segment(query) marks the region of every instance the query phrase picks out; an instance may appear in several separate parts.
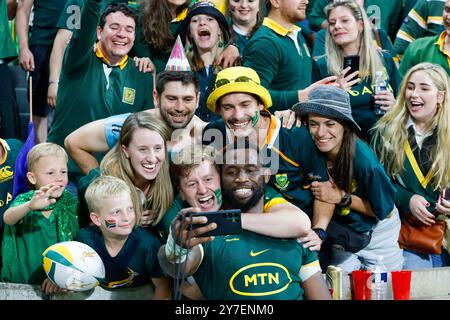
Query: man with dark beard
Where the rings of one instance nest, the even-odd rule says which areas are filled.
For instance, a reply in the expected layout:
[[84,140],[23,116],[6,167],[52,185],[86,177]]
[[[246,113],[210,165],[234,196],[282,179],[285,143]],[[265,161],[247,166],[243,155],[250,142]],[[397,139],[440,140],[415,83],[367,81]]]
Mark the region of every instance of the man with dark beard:
[[[330,299],[321,271],[316,252],[310,251],[294,239],[276,239],[244,230],[241,234],[215,237],[202,237],[202,234],[216,228],[214,223],[189,231],[187,230],[190,223],[207,223],[206,217],[189,217],[186,213],[201,210],[198,208],[182,209],[172,223],[167,245],[162,246],[158,254],[161,265],[166,272],[173,276],[177,273],[173,271],[182,263],[184,276],[193,275],[205,298],[217,300],[254,299],[262,300],[269,299],[295,300],[308,299]],[[247,213],[262,214],[268,210],[264,197],[264,169],[261,163],[258,149],[246,142],[239,141],[227,146],[223,152],[224,163],[221,167],[223,202],[223,209],[238,208]],[[186,223],[181,224],[181,218],[184,214]],[[188,241],[186,237],[190,231],[191,237]]]
[[[165,71],[158,74],[156,82],[156,87],[153,95],[155,108],[145,111],[158,117],[174,130],[171,141],[167,141],[167,147],[170,152],[175,148],[191,143],[191,139],[195,139],[195,133],[201,134],[202,129],[206,124],[194,114],[199,100],[199,89],[198,80],[194,72],[188,71]],[[66,149],[84,174],[88,174],[90,170],[98,167],[98,162],[94,155],[96,153],[102,153],[106,152],[113,147],[118,140],[121,128],[123,123],[130,113],[125,113],[89,123],[72,132],[65,140],[64,144]]]

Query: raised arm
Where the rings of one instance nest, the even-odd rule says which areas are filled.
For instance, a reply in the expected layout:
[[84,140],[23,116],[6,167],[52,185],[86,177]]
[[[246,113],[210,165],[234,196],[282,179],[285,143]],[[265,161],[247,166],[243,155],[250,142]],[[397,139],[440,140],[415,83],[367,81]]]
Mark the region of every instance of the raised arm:
[[74,131],[65,138],[64,145],[67,151],[86,176],[89,172],[89,171],[99,166],[98,162],[93,155],[95,153],[103,153],[108,151],[109,147],[106,140],[104,125],[105,121],[104,119],[100,119],[87,124]]
[[47,97],[47,101],[50,106],[55,107],[56,102],[59,78],[62,66],[64,54],[66,47],[72,36],[72,31],[65,29],[58,29],[53,45],[51,54],[50,59],[49,67],[50,71],[48,92]]
[[267,213],[256,214],[254,213],[243,213],[241,216],[243,229],[264,235],[279,238],[296,238],[305,236],[310,231],[311,225],[310,219],[303,211],[285,200],[284,202],[271,207]]
[[29,48],[28,38],[29,32],[29,21],[32,8],[34,0],[20,0],[18,3],[16,15],[16,32],[19,39],[19,63],[23,70],[27,71],[33,71],[35,67],[34,58],[32,53]]

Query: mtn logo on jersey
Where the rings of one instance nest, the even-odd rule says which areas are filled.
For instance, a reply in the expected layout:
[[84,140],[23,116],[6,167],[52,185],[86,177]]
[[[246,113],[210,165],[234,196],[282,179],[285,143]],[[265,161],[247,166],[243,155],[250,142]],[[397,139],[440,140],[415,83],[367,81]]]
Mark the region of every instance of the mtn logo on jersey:
[[14,172],[12,171],[10,166],[6,166],[1,168],[0,169],[0,183],[6,182],[7,181],[13,179]]
[[246,266],[234,273],[229,282],[230,288],[235,294],[243,296],[266,296],[273,295],[286,290],[292,281],[288,271],[282,264],[266,262],[264,263],[257,263]]
[[276,187],[281,191],[284,191],[288,187],[290,182],[289,181],[287,175],[287,173],[282,173],[284,174],[276,174],[275,177],[276,182],[275,183]]

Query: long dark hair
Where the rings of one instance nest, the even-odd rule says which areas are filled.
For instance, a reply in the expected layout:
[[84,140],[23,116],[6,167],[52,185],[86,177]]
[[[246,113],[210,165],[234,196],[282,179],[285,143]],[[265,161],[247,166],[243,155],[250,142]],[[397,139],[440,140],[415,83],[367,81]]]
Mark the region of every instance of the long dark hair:
[[[141,0],[140,5],[141,15],[141,28],[144,39],[152,45],[156,49],[162,51],[170,51],[173,45],[175,39],[170,30],[170,23],[172,18],[169,6],[166,0]],[[191,1],[189,0],[185,3],[177,8],[177,14],[181,13],[188,6]]]
[[352,129],[350,129],[348,125],[342,122],[340,122],[344,127],[344,132],[342,144],[336,159],[332,167],[329,171],[329,173],[338,187],[348,193],[352,193],[353,169],[353,161],[355,153],[356,143],[357,136]]

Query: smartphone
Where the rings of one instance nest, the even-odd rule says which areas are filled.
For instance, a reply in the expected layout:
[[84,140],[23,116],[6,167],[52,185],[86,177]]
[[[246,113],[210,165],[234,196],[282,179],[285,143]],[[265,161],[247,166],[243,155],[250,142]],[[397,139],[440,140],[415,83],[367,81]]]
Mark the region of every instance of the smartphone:
[[238,234],[242,233],[241,216],[241,210],[236,209],[234,210],[226,210],[205,212],[201,212],[189,213],[189,217],[194,217],[203,216],[207,217],[208,221],[206,224],[191,224],[190,228],[194,229],[208,225],[210,223],[214,222],[218,225],[216,229],[205,233],[200,236],[219,236],[233,234]]
[[346,74],[347,76],[353,73],[354,72],[359,71],[359,67],[360,57],[357,55],[352,55],[350,56],[344,57],[343,65],[343,69],[345,69],[350,66],[352,68]]

